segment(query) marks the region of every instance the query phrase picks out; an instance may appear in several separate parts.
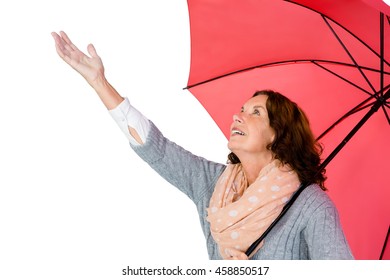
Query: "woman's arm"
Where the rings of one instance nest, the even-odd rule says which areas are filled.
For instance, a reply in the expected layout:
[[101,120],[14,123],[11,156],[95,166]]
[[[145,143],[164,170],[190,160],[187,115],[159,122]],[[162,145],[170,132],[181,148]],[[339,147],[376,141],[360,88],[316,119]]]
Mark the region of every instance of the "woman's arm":
[[[104,73],[104,67],[101,59],[98,55],[93,45],[89,43],[87,49],[90,56],[88,56],[79,50],[71,41],[65,32],[62,31],[58,34],[52,31],[52,35],[55,41],[56,50],[59,56],[69,65],[80,74],[84,77],[84,78],[97,93],[100,98],[107,109],[111,110],[117,107],[124,99],[107,80]],[[135,129],[129,126],[128,128],[130,133],[140,145],[144,143]]]
[[328,259],[333,260],[350,259],[354,259],[347,240],[346,240],[339,217],[337,209],[333,203],[329,200],[321,205],[311,214],[311,217],[303,233],[305,236],[309,250],[309,258],[317,260],[324,260]]
[[92,44],[88,45],[87,49],[90,56],[86,55],[75,46],[64,32],[57,33],[53,32],[52,35],[55,41],[56,48],[57,52],[62,59],[85,78],[85,79],[97,93],[104,104],[121,128],[125,130],[127,126],[131,135],[140,145],[131,145],[136,153],[161,175],[165,179],[177,187],[195,201],[199,201],[207,191],[214,187],[216,180],[226,166],[211,162],[192,154],[164,137],[152,123],[151,125],[146,118],[134,117],[141,120],[149,123],[142,126],[150,129],[147,139],[145,136],[145,144],[140,135],[146,135],[139,129],[140,134],[131,126],[126,118],[132,118],[131,115],[141,115],[135,110],[131,109],[128,101],[120,95],[109,83],[105,77],[103,63]]

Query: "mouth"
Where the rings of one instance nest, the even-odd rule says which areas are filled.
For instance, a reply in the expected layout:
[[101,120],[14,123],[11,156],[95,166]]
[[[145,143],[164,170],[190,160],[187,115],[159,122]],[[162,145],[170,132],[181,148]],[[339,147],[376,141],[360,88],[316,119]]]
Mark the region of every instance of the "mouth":
[[245,136],[246,134],[240,130],[239,130],[235,128],[234,127],[231,131],[231,134],[232,136],[235,135]]

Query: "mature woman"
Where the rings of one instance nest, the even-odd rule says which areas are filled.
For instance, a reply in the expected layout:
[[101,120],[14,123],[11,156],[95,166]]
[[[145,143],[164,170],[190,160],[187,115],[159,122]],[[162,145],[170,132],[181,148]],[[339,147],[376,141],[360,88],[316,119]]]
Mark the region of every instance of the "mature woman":
[[[163,177],[193,200],[197,207],[210,259],[352,259],[353,257],[341,227],[337,210],[331,200],[324,191],[324,172],[317,172],[320,162],[320,148],[314,139],[305,115],[296,104],[277,92],[266,90],[256,92],[233,117],[228,147],[231,151],[227,165],[216,163],[194,155],[165,138],[152,122],[148,120],[130,104],[127,98],[121,97],[105,78],[103,64],[93,45],[88,45],[89,57],[79,50],[70,40],[64,32],[53,33],[57,52],[62,59],[80,73],[95,90],[100,98],[129,140],[134,151]],[[297,190],[301,183],[310,183],[283,217],[249,256],[245,254],[250,245],[264,232],[280,213],[285,204]]]

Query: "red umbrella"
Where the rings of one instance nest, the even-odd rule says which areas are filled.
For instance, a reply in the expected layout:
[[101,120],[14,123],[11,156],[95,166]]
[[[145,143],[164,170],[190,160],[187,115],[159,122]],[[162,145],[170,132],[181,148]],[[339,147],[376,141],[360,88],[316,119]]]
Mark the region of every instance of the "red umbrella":
[[265,89],[277,90],[299,104],[309,116],[313,130],[325,147],[323,155],[328,177],[327,184],[329,193],[339,210],[343,227],[356,259],[379,259],[388,233],[390,221],[390,186],[388,162],[390,155],[390,101],[390,7],[378,0],[303,0],[293,1],[271,0],[188,0],[191,33],[191,60],[190,73],[187,87],[205,108],[227,137],[234,112],[238,112],[241,106],[256,90]]

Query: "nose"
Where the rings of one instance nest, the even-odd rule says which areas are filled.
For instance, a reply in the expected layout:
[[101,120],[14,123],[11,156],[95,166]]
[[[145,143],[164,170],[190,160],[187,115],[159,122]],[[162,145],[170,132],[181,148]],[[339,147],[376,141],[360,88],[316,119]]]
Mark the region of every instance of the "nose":
[[243,121],[241,114],[234,114],[233,117],[233,121],[235,122],[242,123]]

